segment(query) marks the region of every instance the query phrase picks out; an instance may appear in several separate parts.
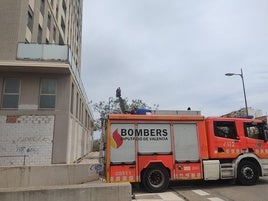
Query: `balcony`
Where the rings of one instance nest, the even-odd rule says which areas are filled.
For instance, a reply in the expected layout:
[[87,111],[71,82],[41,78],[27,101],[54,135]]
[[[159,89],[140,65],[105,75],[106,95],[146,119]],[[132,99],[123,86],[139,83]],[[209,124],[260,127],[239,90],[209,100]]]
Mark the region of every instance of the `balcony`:
[[67,45],[44,44],[29,44],[19,43],[18,46],[17,55],[17,59],[28,60],[34,60],[53,61],[63,61],[67,62],[72,60],[72,56],[69,52],[69,49]]
[[[89,102],[79,73],[73,56],[70,49],[67,45],[45,44],[30,44],[20,43],[18,44],[17,53],[17,60],[30,61],[38,61],[40,65],[42,61],[43,62],[46,62],[47,67],[53,67],[55,63],[61,63],[68,64],[70,72],[73,74],[85,98],[87,103]],[[48,66],[50,61],[52,66]],[[43,64],[42,67],[44,67]]]

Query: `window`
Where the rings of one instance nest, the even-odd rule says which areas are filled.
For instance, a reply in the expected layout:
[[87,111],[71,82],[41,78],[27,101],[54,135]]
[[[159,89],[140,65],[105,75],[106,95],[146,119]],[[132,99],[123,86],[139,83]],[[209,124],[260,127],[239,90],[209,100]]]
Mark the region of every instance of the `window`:
[[28,11],[28,15],[27,24],[28,27],[31,32],[33,31],[33,12],[31,8],[29,7]]
[[78,113],[79,115],[78,108],[79,103],[78,102],[79,94],[77,92],[76,97],[76,118],[78,118]]
[[40,3],[40,11],[43,16],[44,16],[45,7],[45,3],[44,0],[41,0]]
[[84,111],[84,106],[82,102],[81,108],[81,112],[80,116],[81,114],[81,119],[80,120],[82,124],[83,124],[84,117],[83,119]]
[[71,101],[70,110],[72,114],[74,114],[74,110],[73,112],[74,109],[73,106],[74,102],[73,104],[74,100],[74,85],[72,82],[71,93]]
[[53,39],[55,43],[56,41],[56,27],[54,25],[53,30]]
[[58,10],[59,10],[57,5],[56,10],[56,22],[58,19],[58,12],[59,14]]
[[62,7],[64,15],[66,15],[66,11],[67,9],[66,5],[65,0],[62,0]]
[[52,15],[48,14],[47,25],[47,26],[50,31],[51,23],[51,16]]
[[90,125],[90,121],[88,120],[90,120],[88,112],[87,111],[87,115],[86,118],[87,116],[86,124],[86,128],[89,129]]
[[55,108],[56,94],[56,80],[54,79],[43,79],[41,80],[40,89],[40,102],[39,107],[42,108],[46,108],[48,109]]
[[81,105],[82,107],[81,102],[81,97],[79,100],[79,107],[78,112],[79,110],[78,118],[80,122],[81,120]]
[[264,133],[263,124],[259,124],[252,122],[254,123],[244,123],[245,135],[246,137],[254,139],[259,139],[264,140]]
[[217,137],[228,138],[233,139],[237,139],[237,134],[235,124],[235,122],[225,121],[215,121],[214,124],[214,132]]
[[85,112],[85,127],[88,128],[88,113],[86,109]]
[[65,33],[65,23],[62,17],[61,19],[61,28],[63,32],[64,35]]
[[20,80],[15,78],[6,78],[4,81],[3,97],[2,108],[18,108],[19,96],[20,84]]
[[37,41],[40,45],[42,42],[42,29],[40,25],[38,27],[38,32]]

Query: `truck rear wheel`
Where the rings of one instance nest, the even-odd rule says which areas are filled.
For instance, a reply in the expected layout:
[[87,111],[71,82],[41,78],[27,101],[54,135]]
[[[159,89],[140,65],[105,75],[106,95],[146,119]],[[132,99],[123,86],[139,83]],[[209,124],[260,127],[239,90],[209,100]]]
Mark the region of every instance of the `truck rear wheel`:
[[259,173],[258,168],[254,163],[247,161],[241,161],[238,167],[237,172],[237,181],[239,184],[246,185],[255,185],[259,178]]
[[169,174],[166,168],[160,166],[156,166],[154,167],[150,167],[145,170],[142,176],[142,183],[146,190],[146,191],[151,192],[160,192],[164,191],[168,188],[169,182]]

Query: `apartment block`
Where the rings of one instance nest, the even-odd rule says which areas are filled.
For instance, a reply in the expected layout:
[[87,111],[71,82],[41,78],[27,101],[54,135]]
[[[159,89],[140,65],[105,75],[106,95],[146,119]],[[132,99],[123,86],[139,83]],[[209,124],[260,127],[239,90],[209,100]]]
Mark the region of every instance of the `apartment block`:
[[83,0],[0,0],[0,7],[0,131],[0,166],[11,165],[19,165],[73,163],[92,150],[93,118],[89,103],[81,78],[81,54],[82,32],[82,14]]

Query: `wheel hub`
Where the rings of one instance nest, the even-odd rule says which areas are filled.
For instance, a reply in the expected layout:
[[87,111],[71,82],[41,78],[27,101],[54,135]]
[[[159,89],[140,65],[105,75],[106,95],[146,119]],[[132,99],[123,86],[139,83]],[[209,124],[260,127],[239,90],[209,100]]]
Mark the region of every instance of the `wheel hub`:
[[149,180],[151,184],[152,185],[156,187],[158,187],[162,185],[164,181],[164,180],[162,172],[158,171],[153,171],[149,176]]
[[247,167],[245,167],[242,171],[243,174],[246,179],[252,179],[254,176],[254,172],[251,168]]

